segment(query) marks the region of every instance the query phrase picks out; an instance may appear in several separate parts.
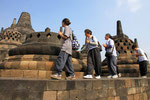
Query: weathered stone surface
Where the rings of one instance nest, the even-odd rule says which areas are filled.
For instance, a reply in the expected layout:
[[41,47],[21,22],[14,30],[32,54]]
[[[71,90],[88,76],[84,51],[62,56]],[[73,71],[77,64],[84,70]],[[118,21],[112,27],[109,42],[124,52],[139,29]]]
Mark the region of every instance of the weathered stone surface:
[[102,89],[102,85],[101,81],[97,80],[93,80],[93,89]]
[[108,89],[108,96],[113,97],[117,96],[116,95],[116,93],[115,89]]
[[128,88],[128,93],[129,95],[136,94],[136,88]]
[[43,99],[41,100],[56,100],[56,91],[45,91],[43,95]]
[[1,77],[10,77],[11,75],[11,70],[1,70],[0,73]]
[[[127,96],[127,88],[119,88],[117,89],[116,90],[116,95],[119,96],[124,96],[122,97]],[[122,100],[122,99],[121,98],[121,100]]]
[[[55,80],[57,81],[48,81],[47,84],[47,90],[52,90],[53,91],[60,90],[60,91],[64,90],[68,90],[68,83],[67,85],[65,80],[59,81]],[[70,83],[69,85],[71,86]]]
[[129,95],[127,98],[127,100],[134,100],[134,96],[133,95]]
[[24,70],[24,77],[27,78],[38,78],[38,70]]
[[86,94],[85,90],[72,90],[68,93],[70,93],[69,97],[70,95],[70,100],[86,100]]
[[11,76],[14,77],[23,77],[23,71],[21,70],[12,70],[11,72]]
[[46,71],[39,71],[39,75],[38,78],[42,79],[46,79]]
[[[119,81],[117,80],[124,81],[125,83],[126,79],[109,80],[104,79],[98,80],[73,80],[74,81],[66,80],[44,80],[18,79],[8,79],[0,78],[0,94],[1,100],[149,100],[150,96],[149,97],[150,89],[145,89],[150,87],[146,85],[142,86],[144,87],[137,86],[139,87],[127,87],[123,86],[118,83]],[[114,81],[115,84],[119,84],[115,86],[121,86],[120,88],[115,88],[117,87],[111,88],[109,86],[111,85],[107,85],[108,87],[109,88],[105,88],[104,89],[105,85],[102,85],[103,88],[97,88],[95,87],[98,86],[98,81],[100,82],[99,83],[103,83],[107,81],[109,83],[113,83],[109,81]],[[141,88],[144,90],[138,93],[134,90],[136,90],[136,88]],[[91,86],[86,84],[86,83],[91,84],[90,81],[92,82],[92,85],[96,85],[96,86],[92,86],[93,88],[87,88],[86,85],[90,87],[92,87]],[[135,80],[140,80],[138,81],[142,80],[137,78],[135,79],[128,79],[128,81]],[[144,79],[148,81],[150,79]],[[96,82],[95,84],[93,83]]]
[[[69,95],[69,91],[58,91],[57,94],[57,100],[69,100],[69,96],[72,97],[74,97]],[[72,98],[71,100],[73,100]]]

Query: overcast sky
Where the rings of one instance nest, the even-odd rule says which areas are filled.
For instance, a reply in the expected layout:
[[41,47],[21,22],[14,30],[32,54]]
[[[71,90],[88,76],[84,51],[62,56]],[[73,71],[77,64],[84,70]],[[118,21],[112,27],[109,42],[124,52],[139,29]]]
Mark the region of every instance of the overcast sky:
[[[85,39],[84,34],[84,29],[88,28],[92,30],[93,31],[93,35],[97,37],[101,44],[105,42],[104,37],[106,33],[111,33],[112,35],[116,35],[116,22],[117,20],[121,20],[124,33],[129,36],[129,38],[133,40],[135,38],[139,39],[138,40],[139,45],[149,56],[150,54],[150,45],[149,47],[150,39],[150,12],[149,14],[150,6],[150,0],[0,0],[0,27],[2,27],[6,28],[10,26],[14,17],[18,19],[22,11],[23,12],[29,12],[31,16],[31,19],[32,25],[35,31],[44,31],[46,27],[50,27],[52,32],[58,32],[61,25],[61,22],[63,18],[68,18],[72,21],[71,27],[76,35],[80,43],[83,44]],[[103,51],[102,54],[103,60],[105,51]]]

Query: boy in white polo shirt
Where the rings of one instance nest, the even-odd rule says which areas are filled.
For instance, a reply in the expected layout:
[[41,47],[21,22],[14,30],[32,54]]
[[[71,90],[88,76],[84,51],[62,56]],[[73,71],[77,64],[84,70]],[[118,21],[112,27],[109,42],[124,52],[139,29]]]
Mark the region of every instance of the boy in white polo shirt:
[[135,50],[135,54],[137,58],[138,57],[139,66],[140,72],[142,78],[147,78],[147,75],[146,77],[147,73],[148,59],[148,58],[145,52],[140,48],[139,49],[137,45],[134,45],[133,48]]

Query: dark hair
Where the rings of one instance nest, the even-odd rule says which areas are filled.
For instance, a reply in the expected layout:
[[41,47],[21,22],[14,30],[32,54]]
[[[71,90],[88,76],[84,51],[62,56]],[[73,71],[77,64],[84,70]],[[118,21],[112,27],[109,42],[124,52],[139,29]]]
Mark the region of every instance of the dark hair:
[[138,46],[134,44],[132,47],[133,49],[138,48]]
[[92,31],[89,29],[85,29],[85,31],[84,32],[89,34],[92,35]]
[[65,25],[70,25],[71,23],[69,19],[67,18],[66,18],[64,19],[63,19],[62,23],[63,21]]
[[112,36],[108,33],[107,32],[106,36],[110,36],[108,37],[112,39]]

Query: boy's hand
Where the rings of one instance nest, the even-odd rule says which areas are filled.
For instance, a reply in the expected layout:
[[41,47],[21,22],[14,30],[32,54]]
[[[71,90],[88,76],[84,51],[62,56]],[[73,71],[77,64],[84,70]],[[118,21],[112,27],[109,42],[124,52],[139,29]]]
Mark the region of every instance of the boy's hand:
[[59,35],[62,36],[63,36],[63,33],[59,31]]
[[89,44],[91,42],[88,40],[86,40],[86,43]]
[[102,45],[106,48],[108,46],[105,44]]
[[138,57],[139,56],[137,52],[135,52],[135,56]]

